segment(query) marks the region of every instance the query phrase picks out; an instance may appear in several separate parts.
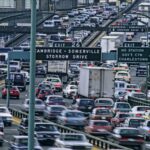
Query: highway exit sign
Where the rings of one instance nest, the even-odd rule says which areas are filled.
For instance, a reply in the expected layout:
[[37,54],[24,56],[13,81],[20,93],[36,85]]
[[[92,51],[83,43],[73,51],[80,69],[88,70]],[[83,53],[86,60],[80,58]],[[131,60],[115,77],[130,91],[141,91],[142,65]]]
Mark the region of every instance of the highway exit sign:
[[134,63],[149,63],[150,61],[150,47],[119,47],[118,50],[118,57],[117,55],[118,59],[117,57],[118,62]]

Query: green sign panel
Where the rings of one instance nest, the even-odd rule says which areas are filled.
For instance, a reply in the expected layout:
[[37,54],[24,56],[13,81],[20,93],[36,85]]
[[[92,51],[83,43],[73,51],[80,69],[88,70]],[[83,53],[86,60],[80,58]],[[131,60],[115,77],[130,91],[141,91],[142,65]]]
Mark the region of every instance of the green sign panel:
[[146,63],[150,62],[150,47],[134,47],[136,48],[132,47],[119,47],[118,50],[118,62],[134,63]]
[[73,60],[90,61],[101,61],[101,48],[91,48],[75,47],[77,48],[73,47],[74,48],[70,47],[71,48],[67,47],[63,47],[65,48],[59,47],[37,47],[36,50],[36,59],[39,60]]
[[109,32],[146,32],[146,27],[142,25],[143,26],[131,25],[132,26],[126,25],[117,25],[115,26],[114,24],[112,27],[111,25],[108,29]]

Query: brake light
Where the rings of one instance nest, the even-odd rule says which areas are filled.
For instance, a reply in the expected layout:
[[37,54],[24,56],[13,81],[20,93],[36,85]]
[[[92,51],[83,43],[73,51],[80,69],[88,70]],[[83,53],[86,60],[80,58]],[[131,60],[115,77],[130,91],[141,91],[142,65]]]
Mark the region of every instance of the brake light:
[[150,130],[148,130],[148,133],[150,133]]
[[136,114],[136,117],[141,117],[143,115],[141,114]]

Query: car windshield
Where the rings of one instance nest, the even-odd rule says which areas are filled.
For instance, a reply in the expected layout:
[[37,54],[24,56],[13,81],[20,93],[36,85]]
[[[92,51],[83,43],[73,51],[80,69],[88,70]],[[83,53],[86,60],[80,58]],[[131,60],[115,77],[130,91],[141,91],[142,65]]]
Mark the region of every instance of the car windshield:
[[135,85],[130,84],[132,85],[127,85],[127,88],[139,88],[137,87],[139,86]]
[[110,114],[110,110],[108,109],[99,109],[96,111],[96,115],[105,114]]
[[58,79],[51,79],[47,81],[50,81],[56,83],[61,81]]
[[0,108],[0,113],[6,113],[8,111],[4,108]]
[[80,112],[67,112],[66,115],[66,117],[84,117],[84,114]]
[[142,122],[143,123],[145,120],[143,119],[131,119],[129,122],[129,126],[136,127],[140,126]]
[[56,131],[56,127],[55,129],[54,125],[50,124],[36,124],[35,131]]
[[58,111],[60,112],[66,109],[62,107],[52,107],[51,110],[54,111]]
[[138,135],[139,133],[139,131],[135,129],[122,129],[121,131],[120,129],[120,134],[123,135]]
[[45,88],[50,89],[52,87],[50,85],[40,84],[39,87],[40,89]]
[[108,100],[99,100],[98,103],[99,104],[103,106],[112,106],[112,102]]
[[80,105],[84,106],[83,105],[85,106],[88,105],[94,105],[94,101],[92,100],[80,100]]
[[117,108],[130,109],[130,108],[129,104],[123,103],[118,103],[117,106]]
[[47,94],[51,92],[48,90],[41,90],[39,94]]
[[84,141],[84,137],[81,135],[77,135],[73,134],[75,135],[63,135],[61,136],[61,140],[66,141],[81,141],[79,142]]
[[106,126],[110,125],[109,122],[105,122],[99,121],[101,122],[93,122],[93,125],[98,126]]

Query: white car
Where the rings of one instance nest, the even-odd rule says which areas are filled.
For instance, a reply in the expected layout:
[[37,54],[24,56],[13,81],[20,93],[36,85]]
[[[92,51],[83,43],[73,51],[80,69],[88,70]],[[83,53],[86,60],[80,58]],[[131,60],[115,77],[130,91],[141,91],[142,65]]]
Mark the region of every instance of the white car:
[[[44,102],[43,101],[39,99],[35,99],[35,113],[39,114],[43,114],[44,111],[46,107]],[[26,112],[29,112],[29,99],[25,99],[24,103],[22,107],[22,110]]]
[[150,107],[148,106],[135,106],[132,108],[132,112],[131,112],[134,118],[135,117],[142,117],[148,109],[149,111],[150,109]]
[[69,148],[73,150],[79,149],[81,150],[85,149],[83,150],[92,150],[92,144],[89,143],[85,135],[84,134],[76,133],[62,133],[59,138],[56,139],[55,144],[57,147],[65,148]]
[[11,126],[12,124],[13,117],[12,116],[10,112],[7,107],[0,107],[0,116],[2,119],[4,123],[4,125],[7,125]]
[[131,77],[129,73],[130,72],[124,71],[118,71],[115,76],[115,80],[122,80],[128,82],[132,81],[131,80]]
[[72,98],[72,97],[77,95],[78,87],[75,85],[68,85],[63,91],[63,96],[68,98]]

